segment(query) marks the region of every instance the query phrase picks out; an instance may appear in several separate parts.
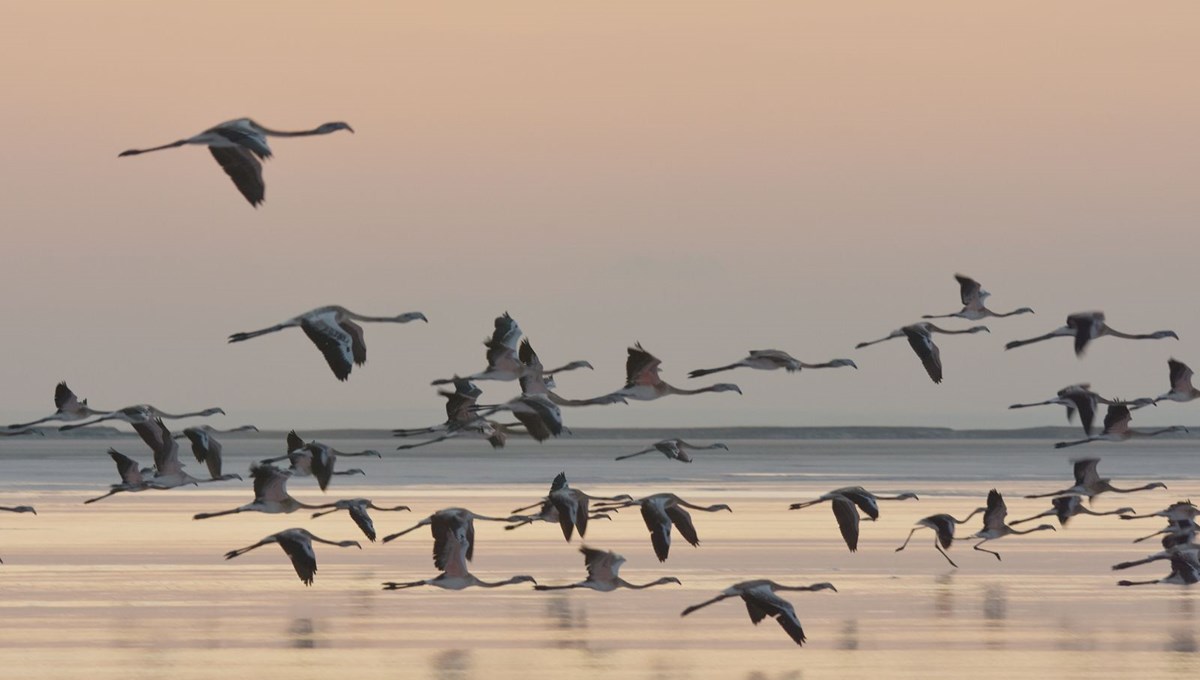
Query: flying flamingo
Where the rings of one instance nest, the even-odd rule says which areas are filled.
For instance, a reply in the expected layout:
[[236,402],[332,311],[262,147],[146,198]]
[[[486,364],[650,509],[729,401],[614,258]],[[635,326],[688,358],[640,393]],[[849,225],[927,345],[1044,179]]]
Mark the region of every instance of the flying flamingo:
[[1072,517],[1083,514],[1096,516],[1115,515],[1123,515],[1134,512],[1133,508],[1125,507],[1110,511],[1100,512],[1094,511],[1086,507],[1083,502],[1083,497],[1079,495],[1065,495],[1052,498],[1052,508],[1027,518],[1010,522],[1011,527],[1043,517],[1056,516],[1061,526],[1066,527]]
[[262,546],[277,543],[288,556],[300,580],[307,586],[312,586],[314,579],[314,575],[317,570],[316,557],[312,545],[313,541],[340,547],[362,547],[357,541],[350,540],[342,541],[331,541],[316,536],[302,528],[291,528],[268,536],[252,545],[225,553],[225,559],[229,560]]
[[358,457],[367,456],[382,457],[378,451],[368,449],[357,452],[343,452],[317,441],[304,442],[293,429],[287,436],[288,453],[284,456],[262,460],[260,463],[267,464],[288,460],[292,471],[302,476],[312,475],[317,479],[320,489],[325,491],[333,475],[350,475],[355,474],[366,475],[362,469],[353,469],[342,471],[333,471],[338,456]]
[[922,315],[923,319],[944,318],[960,318],[975,321],[990,317],[1000,318],[1028,313],[1033,314],[1034,310],[1028,307],[1022,307],[1006,313],[996,313],[986,307],[985,302],[990,293],[982,289],[981,284],[969,277],[959,274],[955,274],[955,278],[960,287],[960,296],[963,307],[960,311],[951,314],[933,315]]
[[682,611],[681,616],[685,616],[701,608],[731,597],[741,597],[747,607],[751,621],[756,625],[769,616],[775,618],[780,625],[797,645],[802,645],[807,640],[792,604],[777,595],[777,591],[801,591],[838,590],[830,583],[819,583],[806,586],[787,586],[765,579],[738,582],[724,590],[717,596],[709,600],[688,607]]
[[1056,531],[1055,527],[1049,524],[1043,524],[1028,530],[1015,530],[1005,523],[1007,515],[1007,508],[1002,496],[996,489],[992,489],[989,493],[983,520],[984,529],[965,538],[972,539],[978,538],[982,540],[972,548],[975,550],[992,554],[1000,561],[1001,557],[999,553],[980,547],[985,543],[1009,535],[1022,535],[1044,530]]
[[110,491],[104,495],[85,500],[83,504],[90,504],[122,492],[138,492],[150,489],[164,489],[169,487],[154,482],[152,477],[154,470],[150,468],[143,468],[134,460],[110,447],[108,454],[115,463],[122,482],[110,486]]
[[240,118],[222,123],[194,136],[163,145],[145,149],[131,149],[120,153],[119,157],[129,156],[187,145],[198,145],[207,146],[210,152],[233,182],[241,194],[255,207],[264,202],[265,192],[261,161],[273,157],[266,137],[297,137],[328,134],[340,130],[355,131],[345,122],[325,123],[311,130],[301,131],[277,131],[266,128],[249,118]]
[[524,427],[526,431],[535,441],[542,442],[553,436],[558,437],[565,429],[560,408],[544,394],[523,394],[507,402],[496,405],[478,405],[472,408],[490,413],[502,410],[510,411]]
[[319,509],[324,506],[304,504],[289,495],[286,487],[287,481],[293,474],[289,471],[269,465],[251,465],[250,474],[253,481],[255,498],[251,503],[229,510],[194,515],[194,519],[198,520],[244,512],[290,513],[300,509]]
[[185,472],[178,456],[179,448],[172,434],[160,417],[150,420],[133,423],[133,428],[154,453],[154,469],[151,481],[159,488],[172,488],[189,484],[194,485],[242,478],[238,475],[232,474],[221,475],[207,479],[198,479]]
[[407,323],[418,319],[429,322],[422,312],[409,312],[393,316],[381,317],[363,316],[336,304],[317,308],[273,326],[255,331],[235,333],[229,336],[228,343],[236,343],[289,328],[299,326],[310,340],[321,352],[330,368],[340,382],[348,379],[354,366],[363,366],[367,358],[363,327],[353,322]]
[[146,404],[129,406],[107,413],[90,421],[65,425],[59,428],[60,431],[67,431],[92,425],[111,420],[118,420],[132,425],[151,421],[155,419],[180,419],[192,417],[208,417],[214,415],[225,415],[223,409],[216,407],[204,409],[200,411],[178,414],[165,412],[152,405]]
[[334,508],[313,513],[312,517],[316,518],[342,510],[347,510],[355,523],[372,543],[376,541],[376,533],[372,519],[368,513],[368,509],[387,512],[394,511],[411,511],[408,506],[402,505],[391,507],[376,506],[370,499],[357,498],[353,499],[342,499],[330,504],[315,506],[321,508]]
[[21,429],[49,421],[74,421],[108,413],[108,411],[92,409],[88,406],[87,399],[80,400],[67,385],[64,380],[56,385],[54,400],[56,411],[49,416],[27,423],[10,425],[9,428],[14,430]]
[[[520,379],[527,370],[518,353],[518,345],[522,332],[517,323],[507,311],[502,316],[496,317],[492,336],[484,341],[488,365],[484,371],[467,376],[465,380],[486,380],[509,381]],[[543,370],[544,376],[552,376],[557,373],[584,368],[593,369],[592,365],[586,361],[573,361],[561,367],[550,370]],[[457,378],[435,380],[431,384],[435,386],[454,382]]]
[[1045,494],[1026,495],[1025,498],[1040,498],[1060,496],[1086,496],[1090,502],[1096,496],[1104,492],[1129,493],[1158,488],[1167,489],[1166,485],[1160,482],[1155,482],[1135,488],[1118,488],[1111,486],[1109,478],[1100,478],[1097,469],[1100,458],[1085,458],[1072,461],[1075,484],[1069,488]]
[[433,556],[435,567],[445,572],[451,552],[446,543],[452,536],[461,530],[464,542],[463,553],[467,561],[472,560],[475,540],[474,519],[493,521],[506,522],[510,519],[480,515],[464,508],[447,508],[438,511],[421,520],[415,525],[407,529],[384,537],[381,542],[386,543],[424,526],[429,526],[434,540]]
[[457,377],[452,380],[455,387],[455,392],[439,390],[438,394],[446,399],[445,409],[447,416],[443,423],[423,428],[401,429],[393,430],[393,437],[408,437],[423,434],[445,433],[431,439],[414,444],[397,446],[397,450],[407,450],[436,443],[459,436],[480,436],[488,439],[494,448],[503,448],[507,437],[509,426],[490,421],[478,414],[475,408],[478,399],[483,393],[472,381]]
[[1138,408],[1154,403],[1154,399],[1144,398],[1123,402],[1107,399],[1092,391],[1089,383],[1081,383],[1068,386],[1058,391],[1055,398],[1040,402],[1009,405],[1008,409],[1016,409],[1047,405],[1061,405],[1066,408],[1068,422],[1072,422],[1077,411],[1080,417],[1080,421],[1086,435],[1090,436],[1093,430],[1093,425],[1099,403],[1110,406],[1124,403],[1132,408]]
[[626,507],[639,506],[645,524],[650,533],[651,541],[654,551],[660,562],[665,562],[668,557],[671,543],[671,530],[673,525],[690,545],[697,547],[700,542],[687,508],[708,512],[726,511],[733,512],[727,504],[718,504],[707,506],[694,505],[671,493],[658,493],[639,499],[607,504],[596,509],[600,511],[615,510]]
[[498,582],[486,582],[479,579],[469,572],[467,565],[473,547],[469,539],[468,525],[459,524],[452,526],[441,527],[445,533],[435,543],[435,562],[443,566],[437,567],[443,571],[434,578],[411,582],[383,582],[383,590],[397,590],[429,585],[449,590],[460,590],[474,586],[488,588],[494,588],[519,583],[537,583],[532,576],[520,575]]
[[1200,397],[1200,391],[1192,385],[1193,371],[1185,364],[1172,358],[1168,360],[1170,391],[1154,399],[1154,403],[1166,400],[1178,402],[1188,402]]
[[624,398],[612,394],[586,399],[566,399],[554,392],[555,382],[553,375],[547,375],[541,362],[527,337],[521,341],[518,357],[525,369],[519,381],[523,395],[532,396],[544,396],[557,407],[574,407],[620,403],[628,404]]
[[198,463],[205,463],[212,479],[242,479],[240,475],[232,474],[228,475],[222,474],[223,461],[222,457],[223,447],[221,443],[214,435],[218,433],[229,433],[245,431],[252,431],[257,432],[258,428],[252,425],[241,426],[225,430],[219,430],[208,425],[185,428],[182,433],[174,435],[177,439],[185,436],[190,442],[193,454]]
[[976,326],[963,330],[946,330],[928,322],[920,322],[915,324],[905,326],[878,340],[863,342],[856,345],[856,349],[860,349],[892,339],[903,337],[907,338],[910,346],[922,362],[930,378],[936,383],[942,383],[943,371],[939,347],[933,342],[932,333],[953,334],[972,334],[980,332],[991,332],[986,326]]
[[694,370],[689,373],[689,378],[695,378],[719,372],[743,367],[761,370],[774,370],[782,368],[791,373],[797,372],[803,369],[835,368],[848,366],[857,369],[855,362],[849,359],[834,359],[823,363],[811,364],[800,361],[786,352],[774,349],[751,350],[746,358],[731,364],[715,368]]
[[633,453],[616,457],[614,460],[622,460],[658,451],[663,454],[669,459],[677,460],[686,463],[691,463],[693,459],[687,454],[686,450],[711,450],[716,449],[729,450],[727,445],[719,442],[704,446],[693,445],[679,438],[672,438],[659,441],[650,447]]
[[1082,357],[1088,344],[1093,340],[1106,336],[1128,339],[1158,339],[1169,338],[1179,339],[1174,331],[1166,330],[1145,334],[1128,334],[1111,329],[1105,322],[1105,314],[1101,311],[1070,314],[1067,318],[1066,325],[1044,335],[1024,340],[1012,341],[1006,344],[1006,349],[1012,349],[1057,337],[1074,337],[1075,354]]
[[1131,586],[1157,584],[1192,585],[1200,581],[1200,562],[1194,553],[1179,552],[1171,556],[1171,571],[1168,576],[1160,579],[1144,581],[1133,581],[1123,580],[1118,582],[1118,586]]
[[858,509],[866,513],[871,521],[877,520],[879,513],[878,500],[895,500],[920,499],[915,493],[905,492],[895,496],[878,496],[859,486],[841,488],[825,494],[814,500],[791,504],[788,510],[798,510],[828,501],[831,502],[833,512],[843,539],[851,552],[857,552],[860,519]]
[[1186,428],[1182,426],[1173,426],[1155,431],[1143,432],[1130,429],[1130,423],[1132,418],[1128,404],[1118,403],[1109,406],[1104,421],[1104,428],[1101,434],[1097,436],[1089,436],[1085,439],[1066,442],[1057,442],[1054,448],[1064,448],[1099,441],[1116,442],[1125,441],[1134,437],[1151,437],[1166,433],[1182,431],[1187,432]]
[[648,401],[671,395],[691,395],[709,392],[719,392],[734,391],[741,394],[741,390],[736,384],[720,383],[693,390],[681,389],[663,381],[660,376],[660,360],[645,350],[639,342],[632,347],[628,348],[626,367],[627,380],[625,386],[611,395],[641,401]]
[[[514,510],[509,520],[516,523],[504,527],[509,530],[542,519],[559,523],[565,538],[569,543],[576,528],[581,538],[585,535],[589,519],[612,519],[602,511],[591,512],[589,502],[593,500],[614,503],[634,500],[627,494],[610,497],[592,496],[580,490],[569,487],[565,472],[561,472],[553,479],[549,494],[537,503]],[[523,516],[516,514],[535,507],[540,507],[539,514],[534,516]]]
[[958,566],[946,553],[944,549],[948,549],[952,546],[957,525],[966,523],[977,514],[985,512],[987,508],[976,508],[963,519],[958,519],[949,514],[940,513],[928,516],[918,521],[902,545],[895,549],[895,553],[905,549],[915,532],[922,528],[932,529],[935,533],[934,547],[938,550],[951,566],[957,568]]
[[627,582],[619,576],[619,570],[626,560],[624,557],[614,552],[585,547],[581,547],[580,552],[584,555],[587,577],[584,581],[560,586],[535,585],[533,589],[541,591],[587,588],[601,592],[610,592],[619,588],[644,589],[669,583],[681,584],[679,579],[672,576],[662,577],[652,582],[639,585]]

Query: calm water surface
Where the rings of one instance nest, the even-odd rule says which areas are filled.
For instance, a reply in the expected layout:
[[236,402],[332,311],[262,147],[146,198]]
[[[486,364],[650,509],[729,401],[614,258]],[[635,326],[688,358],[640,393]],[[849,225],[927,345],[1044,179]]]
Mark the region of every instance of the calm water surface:
[[[105,450],[111,445],[147,464],[151,458],[139,440],[28,440],[0,441],[1,505],[34,504],[39,515],[0,515],[0,665],[8,678],[326,678],[349,672],[360,678],[480,679],[588,677],[779,680],[846,678],[1178,677],[1200,671],[1199,591],[1170,586],[1118,589],[1110,564],[1150,554],[1156,546],[1129,542],[1158,528],[1156,521],[1126,522],[1108,517],[1078,517],[1064,530],[996,541],[1003,562],[958,543],[950,553],[962,568],[952,570],[932,547],[932,533],[920,532],[905,552],[895,552],[916,519],[935,512],[969,513],[994,485],[1007,495],[1012,519],[1040,512],[1049,502],[1019,497],[1070,486],[1068,458],[1045,443],[1022,441],[729,441],[732,452],[700,452],[691,466],[650,456],[617,463],[611,457],[642,447],[643,441],[566,440],[541,446],[517,443],[496,454],[479,441],[414,452],[393,452],[394,440],[329,441],[345,451],[371,446],[385,452],[385,459],[342,459],[367,470],[367,477],[338,477],[323,495],[310,477],[292,480],[292,494],[309,504],[356,496],[413,506],[414,513],[376,513],[380,534],[397,531],[441,507],[460,506],[500,516],[543,495],[553,474],[564,469],[575,487],[597,494],[674,492],[698,504],[729,502],[734,513],[693,513],[702,545],[694,549],[677,537],[668,563],[658,564],[636,510],[590,525],[587,544],[618,551],[629,558],[621,575],[636,583],[674,574],[684,583],[645,591],[537,593],[523,585],[500,589],[380,591],[380,581],[432,578],[429,534],[422,529],[387,545],[367,543],[345,513],[327,516],[246,514],[193,522],[191,514],[242,505],[252,498],[248,481],[116,496],[88,507],[81,504],[117,478]],[[1100,470],[1121,486],[1164,480],[1171,490],[1099,497],[1093,507],[1102,511],[1128,505],[1145,512],[1200,493],[1200,466],[1194,444],[1184,440],[1074,450],[1105,457]],[[488,581],[529,573],[544,584],[582,580],[582,558],[553,525],[535,524],[511,532],[494,523],[479,523],[473,572]],[[752,626],[740,601],[729,600],[681,619],[678,612],[734,582],[757,576],[794,584],[831,580],[840,592],[790,593],[810,640],[797,648],[771,620]],[[828,505],[790,513],[787,504],[858,482],[879,494],[915,490],[922,500],[883,504],[879,522],[863,524],[859,553],[846,551]],[[311,589],[300,584],[281,549],[270,545],[229,562],[221,554],[293,525],[327,538],[363,540],[364,550],[318,545],[319,572]],[[227,436],[226,469],[243,471],[252,459],[280,454],[281,440]],[[1170,568],[1162,563],[1125,572],[1135,579],[1164,577]]]

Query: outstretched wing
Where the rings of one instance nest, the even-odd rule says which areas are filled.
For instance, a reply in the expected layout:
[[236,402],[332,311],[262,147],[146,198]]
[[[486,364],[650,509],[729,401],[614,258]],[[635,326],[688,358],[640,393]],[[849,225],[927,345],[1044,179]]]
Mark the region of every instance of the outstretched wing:
[[249,150],[239,146],[229,147],[219,147],[209,146],[209,151],[233,182],[241,194],[255,207],[263,203],[265,196],[265,185],[262,175],[262,164]]
[[307,317],[301,321],[301,328],[323,355],[337,379],[343,382],[349,378],[355,358],[353,337],[348,332],[328,318],[320,317],[311,320]]
[[639,342],[633,347],[628,348],[628,354],[626,366],[627,379],[626,388],[632,387],[636,385],[656,385],[659,381],[659,368],[661,361],[645,350]]

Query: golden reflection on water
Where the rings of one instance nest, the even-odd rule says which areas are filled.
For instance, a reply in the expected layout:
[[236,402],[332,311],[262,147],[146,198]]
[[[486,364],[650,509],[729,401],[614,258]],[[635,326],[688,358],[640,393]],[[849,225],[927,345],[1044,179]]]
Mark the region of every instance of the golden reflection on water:
[[[637,511],[624,510],[613,521],[591,523],[588,544],[617,550],[629,558],[622,575],[636,583],[674,574],[684,583],[645,591],[537,593],[525,587],[447,592],[431,588],[383,593],[379,582],[433,577],[428,534],[423,529],[387,545],[364,543],[364,550],[317,546],[319,569],[313,588],[301,585],[282,551],[271,545],[227,563],[221,554],[293,525],[335,540],[361,537],[344,512],[314,521],[300,512],[289,516],[249,514],[196,522],[192,512],[236,506],[248,500],[243,486],[124,495],[85,508],[79,492],[62,490],[0,494],[0,503],[35,503],[39,516],[1,516],[0,664],[8,678],[231,678],[425,677],[450,680],[585,677],[782,680],[876,676],[892,678],[1173,677],[1198,672],[1197,593],[1177,587],[1117,588],[1110,565],[1154,550],[1128,541],[1155,528],[1150,524],[1078,516],[1067,530],[995,541],[1003,561],[959,543],[949,552],[962,569],[951,569],[920,532],[904,553],[894,552],[916,519],[937,512],[964,513],[975,507],[992,482],[872,483],[881,492],[919,487],[924,500],[884,503],[879,522],[863,522],[859,553],[846,551],[827,505],[789,513],[787,503],[818,496],[832,486],[827,480],[795,482],[739,478],[728,481],[621,485],[635,495],[670,489],[697,503],[729,502],[734,513],[692,513],[702,544],[694,549],[676,537],[668,563],[657,563]],[[474,570],[488,581],[528,572],[544,583],[569,583],[583,578],[582,559],[554,525],[538,524],[507,532],[495,523],[479,523]],[[340,486],[334,494],[410,502],[416,512],[376,515],[380,534],[399,530],[441,506],[461,505],[486,514],[501,514],[542,494],[542,486],[495,484],[464,488]],[[803,650],[794,646],[771,620],[753,627],[740,601],[726,601],[681,619],[678,612],[738,580],[761,576],[787,583],[834,582],[841,592],[790,593],[810,640]],[[1147,510],[1176,500],[1175,490],[1095,502],[1098,510],[1131,503]],[[1040,512],[1044,502],[1020,500],[1015,490],[1009,497],[1012,518]],[[1138,570],[1138,579],[1166,575],[1162,564]]]

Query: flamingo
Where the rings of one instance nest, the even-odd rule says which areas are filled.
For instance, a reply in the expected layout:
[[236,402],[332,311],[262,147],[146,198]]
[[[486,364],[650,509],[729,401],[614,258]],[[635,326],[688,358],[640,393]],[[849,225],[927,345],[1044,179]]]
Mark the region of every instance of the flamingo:
[[1164,542],[1170,541],[1174,543],[1187,542],[1191,541],[1198,528],[1195,519],[1200,513],[1200,509],[1189,501],[1177,501],[1163,510],[1142,515],[1130,513],[1121,516],[1121,520],[1130,520],[1160,517],[1167,519],[1168,524],[1166,528],[1149,535],[1134,540],[1135,544],[1162,534],[1166,534]]
[[1004,522],[1007,516],[1007,508],[1002,496],[995,488],[989,491],[986,508],[983,519],[984,526],[982,530],[967,537],[969,539],[982,539],[979,543],[973,546],[974,550],[993,554],[999,561],[1001,557],[999,553],[980,547],[985,543],[1009,535],[1022,535],[1044,530],[1056,531],[1055,527],[1049,524],[1043,524],[1028,530],[1016,530]]
[[156,483],[152,478],[153,468],[143,468],[134,460],[110,447],[107,453],[115,463],[122,482],[110,486],[110,491],[104,495],[85,500],[83,504],[90,504],[122,492],[137,492],[149,489],[164,489],[169,487]]
[[386,512],[395,511],[411,511],[410,506],[400,505],[393,507],[383,507],[375,505],[370,499],[360,498],[354,499],[341,499],[334,503],[316,506],[322,508],[334,508],[313,513],[312,517],[316,518],[342,510],[347,510],[355,523],[372,543],[376,541],[376,533],[372,519],[368,513],[368,509]]
[[473,560],[474,538],[475,534],[473,521],[478,520],[506,522],[510,519],[480,515],[464,508],[444,508],[421,520],[415,525],[405,530],[384,537],[381,542],[388,543],[423,526],[429,526],[434,539],[433,560],[436,568],[445,571],[452,552],[446,545],[460,530],[465,542],[463,549],[466,561]]
[[346,122],[329,122],[307,131],[280,131],[269,129],[248,118],[239,118],[222,123],[194,136],[163,145],[145,149],[132,149],[121,152],[118,157],[123,157],[188,145],[208,146],[210,152],[244,197],[256,208],[264,201],[265,193],[261,161],[273,157],[266,137],[297,137],[328,134],[341,130],[355,132]]
[[1054,448],[1064,448],[1099,441],[1116,442],[1125,441],[1134,437],[1151,437],[1166,433],[1182,431],[1187,432],[1186,426],[1173,426],[1155,431],[1143,432],[1130,429],[1130,423],[1132,418],[1128,404],[1118,402],[1109,406],[1104,421],[1104,428],[1099,436],[1089,436],[1085,439],[1066,442],[1057,442]]
[[685,616],[699,609],[731,597],[741,597],[747,607],[751,621],[756,625],[769,616],[775,618],[780,625],[797,645],[803,645],[806,639],[805,635],[792,604],[777,595],[777,591],[805,591],[810,592],[822,590],[838,591],[831,583],[818,583],[807,586],[785,586],[770,580],[760,579],[737,583],[724,590],[714,598],[688,607],[682,611],[681,616]]
[[984,302],[990,293],[982,289],[981,284],[969,277],[959,274],[955,274],[955,278],[960,287],[960,296],[963,307],[960,311],[951,314],[933,315],[922,315],[923,319],[944,318],[960,318],[973,321],[981,320],[987,317],[999,318],[1035,312],[1032,308],[1022,307],[1006,313],[996,313],[986,307]]
[[1142,581],[1133,581],[1123,580],[1118,582],[1118,586],[1131,586],[1157,584],[1192,585],[1200,581],[1200,561],[1194,552],[1177,552],[1169,558],[1171,562],[1171,571],[1169,575],[1161,579]]
[[255,331],[235,333],[229,336],[228,343],[240,342],[293,327],[299,326],[312,343],[320,350],[338,381],[347,381],[354,367],[365,364],[367,355],[363,328],[354,322],[407,323],[418,319],[429,322],[422,312],[409,312],[393,316],[381,317],[363,316],[338,305],[329,305],[314,309],[276,325]]
[[645,524],[650,533],[653,550],[661,563],[667,560],[671,543],[671,529],[673,525],[690,545],[697,547],[700,542],[687,508],[708,512],[726,511],[733,512],[729,505],[719,504],[707,506],[694,505],[671,493],[658,493],[639,499],[610,504],[597,508],[602,511],[619,509],[624,507],[639,506]]
[[1105,322],[1105,316],[1103,312],[1096,311],[1071,314],[1067,318],[1066,325],[1044,335],[1024,340],[1011,341],[1005,345],[1006,350],[1016,348],[1057,337],[1074,337],[1075,354],[1082,357],[1088,344],[1093,340],[1106,336],[1128,339],[1161,339],[1170,337],[1178,340],[1178,336],[1174,331],[1166,330],[1145,334],[1128,334],[1111,329]]
[[1169,537],[1163,540],[1164,550],[1142,559],[1119,563],[1112,566],[1111,570],[1122,570],[1162,560],[1166,560],[1180,553],[1184,553],[1194,558],[1200,555],[1200,545],[1187,541],[1178,543]]
[[358,547],[361,551],[361,545],[356,541],[351,540],[341,541],[332,541],[321,538],[302,528],[291,528],[270,535],[252,545],[227,552],[224,556],[227,560],[235,558],[259,547],[275,543],[279,545],[288,556],[300,580],[307,586],[312,586],[317,568],[315,552],[312,545],[313,541],[340,547]]
[[585,547],[581,547],[580,552],[584,555],[587,577],[584,581],[565,585],[552,586],[546,585],[535,585],[533,589],[541,591],[587,588],[601,592],[610,592],[619,588],[644,589],[669,583],[682,584],[679,579],[672,576],[662,577],[652,582],[639,585],[627,582],[619,576],[619,570],[626,561],[624,557],[614,552]]
[[393,437],[407,437],[422,434],[445,433],[439,436],[419,443],[398,446],[397,450],[407,450],[436,443],[459,436],[480,436],[488,439],[494,449],[503,448],[510,428],[520,424],[505,425],[489,420],[478,414],[475,408],[477,400],[483,393],[476,385],[467,379],[456,377],[452,381],[455,386],[455,392],[439,390],[438,394],[447,399],[445,407],[447,418],[443,423],[424,428],[404,429],[393,430]]
[[941,513],[928,516],[919,520],[902,545],[895,549],[895,553],[904,550],[915,533],[922,528],[929,528],[935,532],[934,546],[952,567],[959,567],[946,553],[944,549],[948,549],[952,546],[957,525],[966,523],[977,514],[985,512],[986,508],[973,509],[964,519],[958,519],[949,514]]
[[554,392],[555,382],[553,375],[546,375],[543,366],[527,337],[521,341],[518,357],[524,367],[523,374],[519,379],[520,386],[524,396],[544,396],[557,407],[576,407],[592,405],[602,405],[618,403],[628,404],[624,398],[612,394],[586,399],[566,399]]
[[736,384],[720,383],[692,390],[678,388],[662,380],[659,374],[661,361],[643,348],[639,342],[632,347],[628,348],[626,367],[627,380],[625,386],[611,395],[614,396],[642,401],[648,401],[671,395],[691,395],[709,392],[722,392],[733,391],[743,394]]
[[689,378],[696,378],[719,372],[743,367],[761,370],[774,370],[782,368],[791,373],[797,372],[803,369],[812,369],[846,367],[858,368],[855,362],[849,359],[834,359],[823,363],[811,364],[800,361],[786,352],[774,349],[751,350],[747,357],[734,363],[715,368],[694,370],[689,373]]
[[[1086,496],[1090,502],[1098,495],[1105,492],[1128,493],[1158,488],[1167,489],[1166,485],[1160,482],[1156,482],[1133,488],[1115,488],[1110,483],[1110,478],[1100,478],[1097,469],[1100,458],[1086,458],[1072,460],[1075,483],[1072,487],[1054,492],[1045,494],[1026,495],[1025,498],[1040,498],[1060,496]],[[1126,514],[1134,512],[1130,509]],[[1122,514],[1120,513],[1105,513],[1109,514]]]
[[[558,522],[567,541],[571,542],[573,533],[577,529],[581,538],[585,535],[589,519],[611,519],[604,511],[590,512],[590,501],[594,500],[613,503],[631,501],[632,497],[626,494],[610,497],[592,496],[581,491],[570,487],[564,472],[560,472],[553,480],[548,495],[537,503],[513,510],[513,516],[508,519],[516,523],[505,527],[508,530],[539,520]],[[539,506],[539,514],[534,516],[522,516],[516,514]]]
[[839,526],[840,533],[851,552],[857,552],[860,516],[856,507],[866,513],[871,521],[877,520],[879,515],[878,500],[895,500],[920,499],[914,492],[904,492],[895,496],[879,496],[867,491],[861,486],[840,488],[825,494],[814,500],[791,504],[788,510],[798,510],[828,501],[831,502],[833,512]]
[[719,442],[704,446],[693,445],[679,438],[672,438],[659,441],[650,447],[633,453],[616,457],[614,460],[622,460],[642,455],[656,451],[662,453],[669,459],[677,460],[686,463],[691,463],[693,459],[687,454],[686,450],[711,450],[716,449],[729,450],[727,445]]
[[479,579],[469,572],[467,562],[471,557],[472,550],[470,525],[443,526],[444,536],[436,537],[435,546],[435,562],[443,566],[437,567],[443,571],[437,577],[411,582],[383,582],[383,590],[398,590],[428,585],[450,590],[461,590],[473,586],[491,588],[526,582],[537,584],[532,576],[520,575],[498,582],[486,582]]
[[218,407],[207,408],[199,411],[177,414],[165,412],[152,405],[146,404],[137,404],[106,413],[90,421],[65,425],[59,428],[60,431],[67,431],[93,425],[110,420],[118,420],[132,425],[151,421],[155,419],[182,419],[192,417],[207,417],[215,415],[225,415],[224,410]]
[[223,461],[222,459],[223,447],[221,443],[214,435],[218,433],[229,433],[245,431],[252,431],[257,432],[258,428],[252,425],[241,426],[225,430],[219,430],[208,425],[203,425],[185,428],[182,433],[174,435],[177,439],[185,436],[190,442],[193,454],[198,463],[204,463],[209,471],[211,478],[215,480],[232,479],[242,480],[241,475],[231,474],[222,474]]
[[208,513],[201,513],[194,515],[194,519],[198,520],[250,511],[273,514],[280,513],[290,513],[300,509],[319,509],[324,506],[310,505],[298,501],[289,495],[286,486],[288,479],[292,476],[292,472],[269,465],[251,465],[250,474],[253,481],[255,498],[252,502],[233,509]]
[[[518,342],[521,337],[522,332],[517,323],[507,311],[502,316],[496,317],[492,336],[484,341],[488,366],[484,371],[466,377],[467,380],[485,380],[512,381],[521,378],[526,372],[526,367],[518,354]],[[543,371],[544,376],[552,376],[557,373],[584,368],[593,369],[592,365],[586,361],[573,361],[561,367]],[[457,378],[435,380],[431,384],[435,386],[454,382]]]
[[94,409],[88,406],[87,399],[80,400],[74,392],[68,387],[66,382],[62,381],[56,386],[54,400],[56,411],[49,416],[28,423],[9,425],[10,429],[14,430],[27,428],[44,422],[55,421],[74,421],[108,413],[107,411]]
[[1066,408],[1068,422],[1072,422],[1077,411],[1080,416],[1080,421],[1086,435],[1090,436],[1093,430],[1094,419],[1098,409],[1098,403],[1110,406],[1125,403],[1132,408],[1138,408],[1154,403],[1153,399],[1145,398],[1124,402],[1107,399],[1092,391],[1089,383],[1080,383],[1068,386],[1058,391],[1055,398],[1040,402],[1009,405],[1009,409],[1025,408],[1043,405],[1061,405]]
[[1134,512],[1134,508],[1124,507],[1110,511],[1100,512],[1094,511],[1084,505],[1080,495],[1064,495],[1053,498],[1051,508],[1040,513],[1023,519],[1010,522],[1011,527],[1043,517],[1056,516],[1061,526],[1066,527],[1072,517],[1083,514],[1096,516],[1117,515],[1123,515]]
[[928,322],[921,322],[905,326],[878,340],[864,342],[856,344],[856,349],[860,349],[892,339],[902,337],[906,337],[912,349],[921,360],[930,378],[936,383],[942,383],[943,372],[939,349],[932,339],[932,333],[953,334],[972,334],[980,332],[991,332],[986,326],[976,326],[963,330],[946,330]]
[[1183,403],[1191,401],[1200,396],[1200,391],[1192,385],[1193,371],[1185,364],[1173,358],[1168,360],[1170,391],[1154,399],[1154,403],[1166,400]]
[[44,436],[44,432],[39,429],[33,428],[28,428],[19,430],[7,428],[0,430],[0,436],[10,436],[35,435]]
[[293,429],[287,436],[288,453],[284,456],[266,459],[259,463],[268,464],[288,460],[292,471],[302,476],[312,475],[317,479],[320,489],[326,491],[333,475],[366,475],[362,469],[352,469],[344,471],[333,471],[338,456],[358,457],[367,456],[382,457],[378,451],[370,449],[356,452],[342,452],[316,440],[305,443]]
[[505,403],[496,405],[478,405],[472,408],[479,410],[485,410],[489,413],[501,410],[509,410],[535,441],[542,442],[553,436],[558,437],[565,429],[560,408],[544,394],[523,394]]
[[172,488],[188,484],[195,484],[222,481],[241,477],[236,475],[226,475],[205,480],[198,479],[185,472],[178,456],[179,447],[172,434],[160,417],[150,420],[133,423],[133,428],[151,449],[154,455],[154,466],[152,482],[160,488]]

